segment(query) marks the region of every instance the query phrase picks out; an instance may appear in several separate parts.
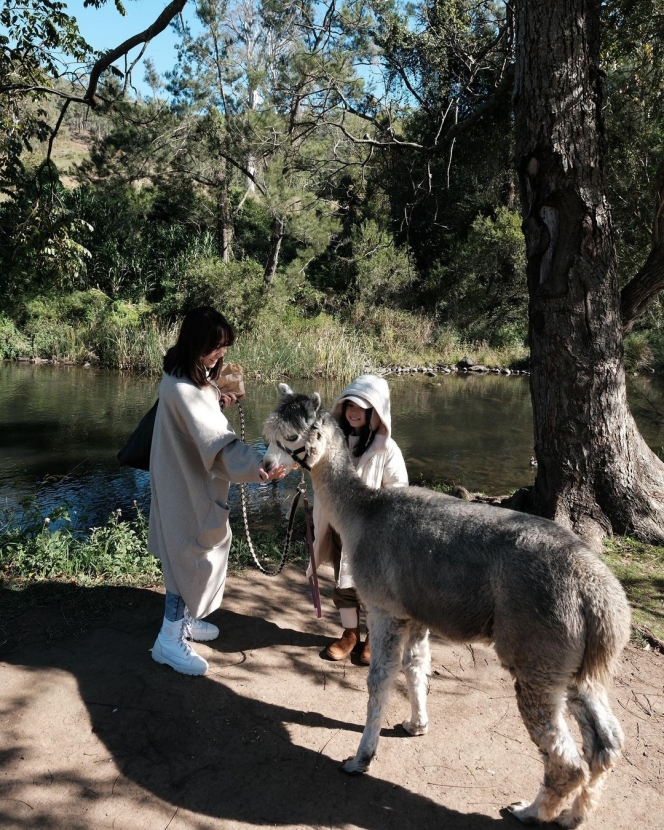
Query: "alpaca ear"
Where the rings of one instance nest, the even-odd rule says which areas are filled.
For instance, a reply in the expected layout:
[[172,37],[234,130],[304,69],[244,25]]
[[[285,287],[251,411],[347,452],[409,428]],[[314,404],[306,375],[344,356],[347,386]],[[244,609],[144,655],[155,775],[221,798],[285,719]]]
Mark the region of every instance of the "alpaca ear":
[[311,396],[306,405],[308,411],[313,414],[317,413],[321,405],[321,400],[320,396],[318,392],[314,392]]
[[278,383],[278,390],[281,397],[285,397],[289,395],[293,395],[294,394],[291,388],[285,383]]

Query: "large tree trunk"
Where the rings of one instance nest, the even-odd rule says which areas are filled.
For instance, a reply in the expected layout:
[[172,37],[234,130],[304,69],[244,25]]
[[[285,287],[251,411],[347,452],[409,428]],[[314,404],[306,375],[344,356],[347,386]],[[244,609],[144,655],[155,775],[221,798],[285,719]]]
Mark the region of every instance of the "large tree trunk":
[[633,534],[646,541],[664,542],[664,466],[640,436],[627,404],[622,349],[622,321],[611,218],[604,185],[600,81],[598,69],[600,0],[517,0],[515,104],[517,160],[524,216],[529,296],[529,332],[531,352],[531,388],[538,467],[535,488],[535,510],[575,530],[592,543],[613,532]]

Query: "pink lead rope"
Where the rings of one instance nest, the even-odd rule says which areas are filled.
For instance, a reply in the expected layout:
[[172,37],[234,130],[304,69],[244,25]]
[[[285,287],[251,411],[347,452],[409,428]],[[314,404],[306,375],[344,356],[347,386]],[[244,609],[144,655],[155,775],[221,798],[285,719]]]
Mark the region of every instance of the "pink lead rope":
[[306,542],[309,554],[311,566],[311,573],[309,581],[316,618],[321,618],[322,614],[321,599],[314,554],[311,513],[309,507],[305,484],[303,488],[305,518],[306,520]]

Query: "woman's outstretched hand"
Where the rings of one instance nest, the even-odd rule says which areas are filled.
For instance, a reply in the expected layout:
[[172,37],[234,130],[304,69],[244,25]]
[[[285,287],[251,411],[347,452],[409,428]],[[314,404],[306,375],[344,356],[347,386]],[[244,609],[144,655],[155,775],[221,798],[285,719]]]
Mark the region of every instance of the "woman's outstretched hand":
[[268,473],[261,464],[259,471],[261,478],[265,483],[277,479],[283,479],[288,471],[283,465],[274,466]]

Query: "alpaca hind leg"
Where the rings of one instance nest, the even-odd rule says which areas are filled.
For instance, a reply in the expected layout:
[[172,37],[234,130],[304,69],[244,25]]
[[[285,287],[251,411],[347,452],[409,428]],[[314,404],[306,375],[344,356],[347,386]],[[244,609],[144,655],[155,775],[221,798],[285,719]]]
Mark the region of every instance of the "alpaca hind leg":
[[587,768],[580,756],[572,735],[564,718],[566,699],[564,689],[547,684],[547,678],[529,678],[525,681],[520,677],[515,684],[519,711],[532,740],[538,746],[544,762],[544,781],[536,798],[531,804],[520,802],[508,808],[515,817],[525,823],[557,821],[570,796],[586,783],[588,777]]
[[352,775],[366,772],[376,752],[383,716],[384,708],[396,675],[400,667],[401,650],[404,633],[404,623],[379,612],[370,612],[371,645],[372,653],[367,682],[369,694],[366,725],[356,755],[343,763],[341,768]]
[[575,799],[570,809],[561,814],[560,820],[563,826],[573,828],[582,823],[597,804],[608,773],[617,761],[624,740],[622,730],[609,705],[605,688],[598,683],[586,682],[569,689],[568,705],[580,728],[583,744],[583,756],[588,765],[590,772],[589,780]]
[[406,640],[404,646],[402,664],[408,687],[409,698],[411,706],[411,720],[404,721],[402,725],[406,732],[412,736],[424,735],[428,730],[428,719],[426,703],[431,662],[429,640],[429,631],[425,627],[411,621],[408,626]]

